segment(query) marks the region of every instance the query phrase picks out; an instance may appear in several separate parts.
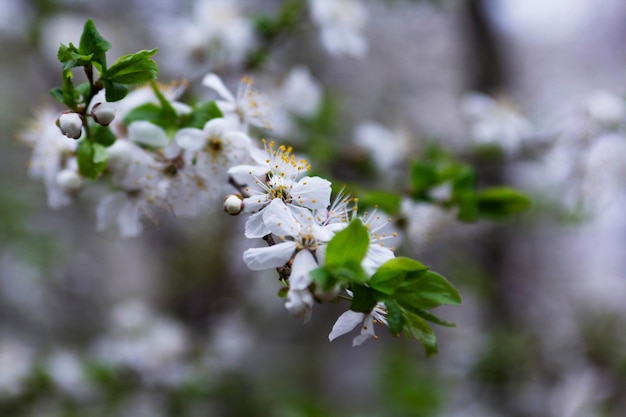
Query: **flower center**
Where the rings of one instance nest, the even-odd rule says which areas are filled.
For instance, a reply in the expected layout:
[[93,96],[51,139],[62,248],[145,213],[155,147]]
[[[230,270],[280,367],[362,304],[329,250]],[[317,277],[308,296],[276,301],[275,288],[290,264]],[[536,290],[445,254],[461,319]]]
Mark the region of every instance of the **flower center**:
[[217,154],[221,153],[224,149],[224,145],[221,139],[216,137],[210,137],[207,142],[206,148],[205,149],[206,151],[214,156]]

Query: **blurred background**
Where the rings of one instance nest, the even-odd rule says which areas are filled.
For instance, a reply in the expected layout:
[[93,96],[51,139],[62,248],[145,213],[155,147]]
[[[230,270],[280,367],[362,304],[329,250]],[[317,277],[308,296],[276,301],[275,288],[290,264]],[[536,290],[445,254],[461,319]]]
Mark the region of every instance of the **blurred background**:
[[[3,0],[0,4],[0,124],[3,134],[0,140],[0,416],[283,416],[287,417],[330,416],[573,417],[626,415],[626,110],[622,96],[626,90],[626,3],[619,0],[460,0],[454,1],[364,0],[312,1],[130,0]],[[116,229],[96,233],[96,207],[105,187],[89,186],[66,208],[49,209],[43,184],[27,178],[31,149],[19,140],[44,108],[62,111],[47,92],[61,82],[56,54],[59,43],[78,43],[84,22],[90,17],[113,46],[109,58],[156,46],[161,82],[187,79],[194,95],[211,96],[199,82],[208,71],[218,72],[234,90],[244,74],[252,76],[258,89],[271,104],[273,131],[259,133],[291,144],[333,182],[400,191],[406,182],[406,167],[433,142],[477,169],[481,185],[514,185],[532,197],[533,208],[511,222],[464,224],[439,208],[407,202],[403,207],[404,240],[396,253],[416,258],[446,276],[463,294],[463,305],[436,311],[458,328],[435,328],[441,352],[428,359],[417,341],[391,337],[380,328],[380,339],[353,349],[350,335],[328,343],[327,335],[346,305],[316,305],[312,320],[304,325],[285,313],[275,272],[253,273],[241,261],[241,252],[252,245],[243,238],[241,218],[225,216],[219,204],[194,218],[163,217],[157,225],[146,222],[143,236],[123,240]]]

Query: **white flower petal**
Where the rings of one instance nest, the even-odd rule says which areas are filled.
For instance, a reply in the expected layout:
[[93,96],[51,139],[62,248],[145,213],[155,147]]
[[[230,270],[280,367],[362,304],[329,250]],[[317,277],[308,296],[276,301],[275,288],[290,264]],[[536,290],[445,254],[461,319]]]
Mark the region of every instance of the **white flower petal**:
[[289,280],[290,288],[297,290],[304,290],[310,285],[312,281],[310,276],[310,272],[318,267],[318,265],[313,256],[308,250],[302,250],[295,255],[292,267],[291,274]]
[[137,204],[135,204],[128,202],[121,211],[118,217],[118,224],[120,231],[121,237],[135,237],[141,234],[143,227],[140,220],[140,211]]
[[176,134],[175,139],[177,144],[184,149],[192,152],[196,152],[200,150],[205,146],[206,142],[206,136],[205,132],[199,129],[193,128],[186,128],[179,130]]
[[128,128],[128,139],[134,142],[159,148],[163,147],[169,143],[169,139],[163,129],[156,125],[146,121],[135,121],[130,124]]
[[314,299],[309,290],[300,290],[290,289],[288,292],[285,303],[285,307],[291,315],[299,319],[302,319],[305,323],[310,320]]
[[374,324],[372,315],[366,315],[363,325],[361,329],[361,334],[356,336],[353,341],[352,347],[359,346],[367,340],[375,336],[374,328]]
[[371,243],[369,247],[365,257],[362,262],[362,266],[368,274],[372,274],[383,264],[389,260],[395,257],[394,253],[389,248],[384,247],[377,243]]
[[97,218],[97,231],[101,232],[112,223],[122,210],[127,201],[126,193],[121,192],[117,192],[105,196],[100,202],[96,210]]
[[284,202],[279,198],[274,198],[267,207],[263,210],[263,221],[269,231],[278,236],[297,236],[300,231],[302,226],[292,214],[290,210]]
[[233,95],[225,85],[220,77],[213,73],[209,73],[202,79],[202,84],[209,88],[214,90],[220,96],[228,101],[228,102],[233,103],[236,101]]
[[330,341],[349,332],[362,323],[366,314],[361,313],[350,310],[348,310],[341,315],[337,320],[332,329],[328,337]]
[[[250,216],[247,220],[245,226],[245,237],[249,239],[257,238],[261,238],[266,235],[270,233],[269,229],[267,227],[264,222],[263,217],[263,210]],[[246,200],[244,198],[244,209],[245,211]]]
[[280,267],[286,264],[294,253],[297,243],[289,241],[291,242],[283,242],[272,246],[260,248],[251,248],[245,251],[243,255],[243,260],[250,269],[258,271],[261,270]]
[[325,179],[318,177],[302,177],[294,186],[290,193],[294,202],[301,206],[316,210],[326,210],[330,204],[331,191],[331,182]]

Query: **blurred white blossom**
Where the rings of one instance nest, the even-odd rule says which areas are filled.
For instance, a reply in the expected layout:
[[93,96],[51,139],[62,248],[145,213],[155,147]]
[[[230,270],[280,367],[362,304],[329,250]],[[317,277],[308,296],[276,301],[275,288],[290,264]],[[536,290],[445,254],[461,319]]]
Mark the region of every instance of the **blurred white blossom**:
[[0,397],[11,396],[20,394],[25,387],[25,383],[27,378],[33,370],[34,367],[35,353],[33,348],[25,343],[6,334],[2,334],[0,341]]
[[368,43],[362,32],[367,22],[368,15],[367,10],[360,0],[309,0],[309,5],[313,20],[319,27],[319,35],[321,43],[328,52],[334,55],[348,55],[359,58],[364,57],[368,49]]
[[501,100],[496,100],[484,94],[473,92],[465,95],[461,101],[461,108],[470,123],[470,138],[476,145],[495,145],[499,147],[508,155],[518,152],[525,142],[529,140],[536,133],[530,121],[518,112],[506,102]]
[[317,80],[314,79],[307,67],[300,65],[291,69],[283,81],[271,96],[272,110],[270,114],[270,124],[272,128],[272,134],[276,135],[280,137],[285,137],[295,130],[294,118],[309,118],[315,115],[319,109],[322,99],[322,88]]

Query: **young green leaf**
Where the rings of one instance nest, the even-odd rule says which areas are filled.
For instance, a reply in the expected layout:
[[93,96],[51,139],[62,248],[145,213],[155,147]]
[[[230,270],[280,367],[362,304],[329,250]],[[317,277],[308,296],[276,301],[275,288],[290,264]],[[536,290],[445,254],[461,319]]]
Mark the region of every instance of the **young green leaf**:
[[376,305],[378,296],[374,290],[364,285],[354,284],[356,285],[352,285],[353,299],[352,304],[350,308],[351,310],[368,314],[371,313],[375,306]]
[[461,304],[462,300],[460,295],[454,286],[442,276],[432,271],[419,271],[408,273],[406,279],[393,294],[394,299],[402,306],[409,306],[422,309],[431,309],[444,304],[453,305],[457,305]]
[[102,78],[114,83],[125,84],[138,84],[147,82],[156,79],[158,74],[158,67],[155,61],[150,58],[157,52],[157,48],[150,50],[142,50],[132,54],[125,55],[119,58],[102,74]]
[[405,327],[422,345],[428,357],[437,354],[438,351],[436,337],[431,327],[427,324],[425,320],[410,312],[404,316],[406,321]]
[[118,83],[103,79],[103,83],[105,90],[105,97],[106,101],[111,102],[119,101],[125,97],[128,93],[128,88],[126,85]]
[[325,265],[329,268],[346,265],[360,264],[368,250],[370,239],[367,227],[359,219],[354,219],[346,228],[339,232],[332,238],[328,244],[326,254],[326,260]]
[[107,147],[111,146],[115,141],[116,137],[109,127],[102,126],[94,122],[90,127],[91,139],[98,144],[103,145],[101,146]]
[[444,320],[425,310],[410,306],[404,306],[405,310],[414,314],[422,318],[435,324],[443,326],[453,328],[457,326],[455,324]]
[[188,127],[202,129],[207,122],[212,119],[217,118],[224,117],[221,111],[214,101],[209,101],[200,104],[195,107],[183,126]]
[[91,179],[97,179],[104,170],[106,166],[106,162],[108,158],[108,154],[105,147],[97,143],[94,143],[86,139],[82,139],[79,143],[77,151],[77,157],[79,172],[84,176]]
[[359,207],[376,207],[391,215],[395,215],[399,213],[401,206],[402,196],[398,193],[383,191],[372,191],[368,192],[359,193]]
[[99,71],[103,72],[106,68],[106,57],[105,53],[109,50],[111,46],[109,42],[102,37],[97,30],[92,19],[88,19],[84,26],[79,45],[79,50],[82,55],[91,55],[91,61],[97,66]]
[[402,283],[403,284],[408,273],[426,272],[429,268],[418,261],[410,258],[402,257],[397,257],[389,260],[382,265],[378,269],[368,282],[371,287],[380,292],[389,295],[394,293]]
[[163,118],[163,113],[162,108],[158,105],[154,103],[146,103],[133,109],[125,116],[123,120],[124,124],[128,125],[133,122],[141,120],[150,122],[158,125],[158,121]]
[[530,199],[522,193],[511,188],[505,187],[495,187],[480,191],[477,195],[477,203],[480,216],[488,219],[497,221],[502,220],[506,220],[524,211],[530,207],[531,203]]

